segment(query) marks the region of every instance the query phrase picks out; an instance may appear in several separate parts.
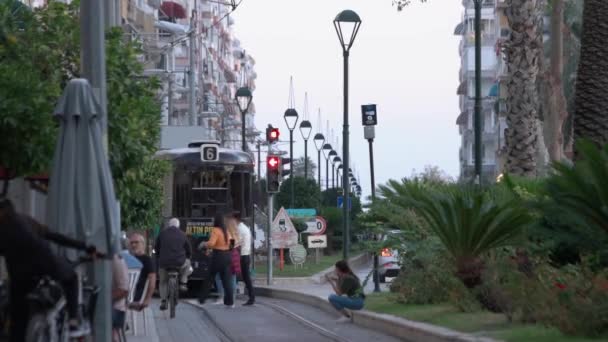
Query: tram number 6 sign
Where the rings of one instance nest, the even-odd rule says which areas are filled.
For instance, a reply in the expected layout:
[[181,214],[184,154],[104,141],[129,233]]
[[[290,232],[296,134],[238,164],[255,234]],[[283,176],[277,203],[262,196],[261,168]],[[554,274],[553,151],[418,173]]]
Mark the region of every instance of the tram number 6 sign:
[[218,145],[204,144],[200,147],[201,156],[201,160],[207,162],[215,162],[219,161],[219,154]]

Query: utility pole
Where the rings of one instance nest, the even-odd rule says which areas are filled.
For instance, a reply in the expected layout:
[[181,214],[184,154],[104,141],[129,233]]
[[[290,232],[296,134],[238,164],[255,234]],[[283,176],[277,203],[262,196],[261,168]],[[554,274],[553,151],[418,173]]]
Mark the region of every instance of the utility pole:
[[189,106],[189,115],[190,125],[193,126],[197,125],[196,120],[197,116],[195,112],[196,110],[196,96],[195,73],[196,51],[195,47],[196,43],[196,34],[197,32],[196,27],[197,19],[196,21],[197,12],[196,7],[192,11],[189,38],[189,83],[190,87]]
[[[107,98],[105,44],[105,3],[97,0],[82,0],[80,4],[80,25],[81,63],[82,77],[88,80],[100,106],[104,150],[108,153],[108,139]],[[99,302],[95,309],[94,336],[95,341],[111,341],[111,261],[107,259],[101,259],[92,265],[92,281],[100,287]],[[106,250],[101,250],[111,255],[114,251],[114,246],[108,245]],[[119,232],[111,232],[116,234]]]

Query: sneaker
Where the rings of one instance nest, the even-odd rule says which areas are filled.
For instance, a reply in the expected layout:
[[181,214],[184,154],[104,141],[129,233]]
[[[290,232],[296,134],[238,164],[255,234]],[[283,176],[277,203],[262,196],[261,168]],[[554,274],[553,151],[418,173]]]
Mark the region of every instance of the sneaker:
[[214,305],[220,305],[224,304],[223,300],[222,298],[218,298],[214,303]]
[[235,304],[231,304],[233,305],[226,305],[227,310],[228,309],[232,309],[235,308]]
[[179,286],[179,290],[182,292],[187,292],[188,290],[187,284],[185,283],[180,283]]
[[334,322],[339,323],[349,323],[351,322],[351,318],[349,317],[343,316],[339,318]]
[[168,306],[167,308],[167,302],[166,300],[162,300],[161,302],[160,309],[162,311],[167,310]]
[[199,304],[201,305],[205,304],[206,298],[199,297],[198,300]]
[[251,300],[249,300],[241,305],[245,306],[251,306],[255,304],[255,301],[250,299]]

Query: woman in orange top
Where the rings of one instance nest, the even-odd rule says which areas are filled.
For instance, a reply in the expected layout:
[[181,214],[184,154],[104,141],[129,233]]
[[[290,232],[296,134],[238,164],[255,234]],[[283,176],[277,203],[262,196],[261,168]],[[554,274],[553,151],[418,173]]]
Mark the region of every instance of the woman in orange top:
[[210,238],[207,242],[203,242],[199,245],[199,249],[211,249],[212,253],[211,257],[210,276],[204,281],[199,298],[199,303],[203,304],[208,297],[216,274],[220,275],[222,281],[222,285],[224,289],[224,306],[234,307],[233,285],[231,281],[231,271],[230,269],[232,256],[231,250],[234,248],[235,240],[227,230],[227,224],[231,217],[231,213],[227,213],[215,215],[215,227],[212,231]]

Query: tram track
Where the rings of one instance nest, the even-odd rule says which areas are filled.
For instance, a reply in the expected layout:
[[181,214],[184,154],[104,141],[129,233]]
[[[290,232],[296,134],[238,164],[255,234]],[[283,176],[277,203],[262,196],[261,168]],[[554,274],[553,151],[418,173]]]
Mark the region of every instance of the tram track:
[[[349,342],[349,340],[344,338],[333,332],[315,323],[280,305],[279,304],[267,301],[256,301],[256,306],[264,307],[298,324],[308,330],[324,337],[326,341],[341,342]],[[190,300],[184,300],[183,302],[200,309],[204,317],[213,327],[219,339],[223,342],[234,342],[245,341],[247,338],[238,338],[230,333],[214,316],[207,307]]]

